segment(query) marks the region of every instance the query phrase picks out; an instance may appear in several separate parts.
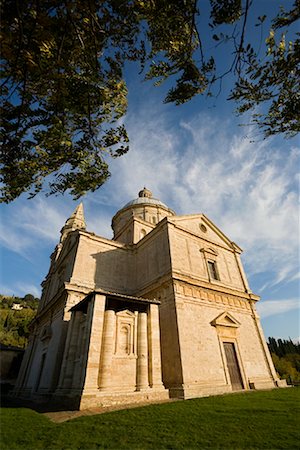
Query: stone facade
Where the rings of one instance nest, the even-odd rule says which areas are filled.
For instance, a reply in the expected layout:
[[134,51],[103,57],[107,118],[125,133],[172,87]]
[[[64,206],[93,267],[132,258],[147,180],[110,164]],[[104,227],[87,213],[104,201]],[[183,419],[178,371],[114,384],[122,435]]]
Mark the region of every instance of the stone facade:
[[179,216],[161,202],[153,198],[150,191],[143,189],[138,198],[125,205],[112,219],[114,238],[109,240],[86,231],[82,203],[62,228],[60,241],[51,257],[50,270],[43,284],[43,292],[38,314],[32,326],[32,333],[15,389],[15,395],[56,402],[77,408],[133,402],[155,401],[170,398],[190,398],[239,390],[271,388],[282,385],[275,372],[255,307],[259,297],[251,292],[240,258],[241,249],[231,241],[203,214]]

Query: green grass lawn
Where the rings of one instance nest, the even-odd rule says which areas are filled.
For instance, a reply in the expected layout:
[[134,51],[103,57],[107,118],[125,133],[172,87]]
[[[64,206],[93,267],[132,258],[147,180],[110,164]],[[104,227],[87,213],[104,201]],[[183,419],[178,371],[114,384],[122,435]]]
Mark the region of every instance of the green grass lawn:
[[181,401],[107,413],[91,416],[83,416],[57,425],[41,414],[25,408],[1,408],[1,450],[30,449],[85,449],[111,448],[116,449],[226,449],[300,449],[300,387],[260,392],[253,392]]

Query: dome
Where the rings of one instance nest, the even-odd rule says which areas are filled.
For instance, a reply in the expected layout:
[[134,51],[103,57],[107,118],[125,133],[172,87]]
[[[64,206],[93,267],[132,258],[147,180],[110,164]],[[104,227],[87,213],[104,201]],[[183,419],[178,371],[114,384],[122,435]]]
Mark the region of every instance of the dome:
[[133,199],[122,207],[115,215],[112,219],[112,226],[114,233],[114,239],[127,244],[136,243],[155,228],[164,218],[175,215],[175,212],[159,200],[152,197],[152,192],[145,187],[138,193],[138,198]]
[[152,192],[145,187],[143,187],[145,188],[138,193],[139,197],[137,198],[132,200],[123,206],[121,209],[124,209],[134,205],[139,205],[146,204],[154,206],[159,206],[164,208],[169,209],[164,203],[157,199],[152,197]]

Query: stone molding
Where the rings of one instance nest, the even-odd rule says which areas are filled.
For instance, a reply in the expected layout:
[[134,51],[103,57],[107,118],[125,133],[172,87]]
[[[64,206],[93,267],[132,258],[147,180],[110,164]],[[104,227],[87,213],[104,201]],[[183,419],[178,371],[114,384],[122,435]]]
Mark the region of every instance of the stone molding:
[[200,301],[217,304],[221,304],[225,306],[235,307],[244,310],[251,312],[251,306],[249,300],[238,296],[225,294],[204,288],[186,284],[184,283],[176,282],[174,283],[175,289],[175,295],[184,296],[186,301]]

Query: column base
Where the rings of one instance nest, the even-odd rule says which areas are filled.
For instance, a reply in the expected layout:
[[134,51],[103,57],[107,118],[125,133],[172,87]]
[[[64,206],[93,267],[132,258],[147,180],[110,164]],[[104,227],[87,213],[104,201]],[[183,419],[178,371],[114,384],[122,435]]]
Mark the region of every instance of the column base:
[[291,385],[287,385],[287,381],[284,379],[279,379],[275,381],[276,385],[278,388],[282,388],[291,387]]
[[138,386],[140,387],[136,387],[136,391],[138,392],[142,392],[149,391],[151,388],[148,386]]
[[276,387],[276,382],[275,382],[271,379],[249,379],[249,388],[255,390],[273,389],[274,388]]
[[197,398],[211,396],[216,395],[220,395],[233,392],[231,385],[224,384],[220,385],[215,385],[199,384],[197,385],[187,385],[175,386],[170,388],[170,398],[187,399]]
[[118,405],[135,404],[144,403],[148,403],[162,401],[167,401],[169,398],[169,391],[165,389],[157,390],[153,390],[150,388],[144,391],[126,392],[104,392],[99,391],[94,395],[86,394],[84,391],[81,397],[79,410],[95,407],[104,407]]

